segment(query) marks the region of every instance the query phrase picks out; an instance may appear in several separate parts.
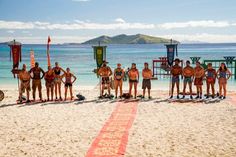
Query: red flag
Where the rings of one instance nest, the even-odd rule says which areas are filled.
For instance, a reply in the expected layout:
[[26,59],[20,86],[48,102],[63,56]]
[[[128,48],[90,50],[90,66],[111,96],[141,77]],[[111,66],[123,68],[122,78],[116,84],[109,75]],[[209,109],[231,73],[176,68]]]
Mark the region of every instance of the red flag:
[[21,63],[21,45],[11,45],[11,50],[13,61],[13,69],[18,68],[19,64],[20,61]]
[[49,50],[49,46],[51,41],[50,36],[48,36],[47,49],[47,54],[48,66],[51,66],[50,57]]
[[50,36],[48,36],[48,45],[51,41]]
[[34,51],[32,49],[30,52],[30,57],[31,67],[32,69],[35,65]]

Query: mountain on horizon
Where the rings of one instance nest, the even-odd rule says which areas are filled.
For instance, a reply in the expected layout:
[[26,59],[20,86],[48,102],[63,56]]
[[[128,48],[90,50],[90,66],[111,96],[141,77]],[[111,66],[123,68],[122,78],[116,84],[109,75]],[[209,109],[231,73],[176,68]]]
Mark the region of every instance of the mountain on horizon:
[[[83,44],[89,44],[94,45],[99,43],[100,41],[100,44],[155,44],[166,43],[170,43],[170,39],[168,39],[157,37],[147,35],[139,34],[133,35],[119,34],[121,35],[113,36],[114,37],[106,36],[104,35],[87,41],[82,43]],[[173,43],[179,43],[178,41],[174,40],[173,39]]]

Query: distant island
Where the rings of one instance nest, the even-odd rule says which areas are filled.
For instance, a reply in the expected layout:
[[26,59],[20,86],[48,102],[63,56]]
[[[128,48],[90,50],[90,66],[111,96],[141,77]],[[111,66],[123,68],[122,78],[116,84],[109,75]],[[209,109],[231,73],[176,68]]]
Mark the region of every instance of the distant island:
[[[95,45],[99,43],[100,41],[100,44],[157,44],[166,43],[170,43],[170,39],[168,39],[157,37],[147,35],[139,34],[134,35],[130,35],[120,34],[122,35],[112,36],[114,37],[106,36],[104,35],[87,41],[80,44],[86,44]],[[175,43],[179,43],[178,41],[174,40],[172,41]]]

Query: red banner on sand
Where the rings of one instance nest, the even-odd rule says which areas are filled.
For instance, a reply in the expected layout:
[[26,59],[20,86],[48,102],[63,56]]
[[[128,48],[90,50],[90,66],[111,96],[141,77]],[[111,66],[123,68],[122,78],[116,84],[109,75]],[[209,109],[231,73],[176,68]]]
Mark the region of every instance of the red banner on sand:
[[13,61],[13,69],[18,69],[19,63],[20,61],[21,63],[21,45],[12,45],[10,46],[11,50],[11,53]]

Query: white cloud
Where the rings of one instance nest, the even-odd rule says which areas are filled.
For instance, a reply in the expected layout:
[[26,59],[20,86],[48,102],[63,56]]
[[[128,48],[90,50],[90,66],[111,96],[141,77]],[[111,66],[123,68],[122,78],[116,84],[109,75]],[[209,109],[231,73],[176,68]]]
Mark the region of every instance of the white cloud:
[[[0,42],[4,42],[14,40],[12,39],[17,39],[15,40],[19,41],[24,44],[46,44],[47,40],[47,36],[32,36],[28,35],[30,36],[9,36],[3,37],[5,36],[0,36]],[[80,43],[86,41],[92,38],[95,38],[95,36],[84,36],[86,37],[80,36],[50,36],[52,45],[53,44],[64,43],[71,43],[69,42]]]
[[118,18],[114,23],[104,23],[106,24],[100,23],[95,23],[87,21],[83,21],[75,20],[75,23],[58,23],[40,22],[38,21],[34,22],[30,22],[10,21],[0,21],[0,29],[39,29],[43,30],[47,29],[52,30],[58,29],[59,30],[106,30],[125,29],[154,29],[156,25],[152,24],[138,23],[130,23],[126,22],[122,19]]
[[155,25],[158,27],[156,28],[167,29],[172,29],[181,28],[202,27],[206,28],[207,27],[213,27],[220,28],[232,26],[235,24],[230,24],[229,22],[225,21],[221,21],[205,20],[207,21],[201,20],[203,21],[195,21],[179,22],[167,23],[159,24]]
[[[209,20],[180,22],[156,24],[146,23],[142,23],[138,22],[134,23],[128,22],[121,18],[116,18],[113,22],[109,23],[97,23],[88,21],[74,20],[73,22],[57,23],[44,22],[40,21],[36,21],[32,22],[32,21],[27,22],[17,21],[8,21],[0,20],[0,30],[5,30],[10,34],[7,34],[11,37],[0,37],[1,41],[12,40],[13,34],[18,35],[14,32],[17,30],[22,30],[22,33],[25,34],[25,37],[19,37],[19,41],[20,40],[25,41],[25,43],[40,43],[44,43],[45,37],[36,37],[32,35],[30,30],[90,30],[138,30],[140,33],[140,30],[147,30],[151,31],[175,29],[194,28],[222,28],[235,27],[236,23],[227,21],[217,21]],[[171,34],[163,35],[160,37],[171,38],[181,41],[185,41],[188,40],[192,41],[215,42],[236,42],[236,34],[229,35],[219,34],[210,34],[206,33],[194,34],[193,33],[189,34],[176,34]],[[81,42],[91,38],[89,37],[62,36],[56,36],[54,41],[55,43],[74,42]],[[14,36],[15,39],[18,39],[18,38]],[[201,30],[204,31],[204,29]]]
[[125,20],[121,18],[117,18],[116,20],[115,18],[115,22],[121,23],[125,23]]
[[229,35],[223,34],[214,34],[202,33],[200,34],[173,34],[165,35],[161,35],[161,37],[167,38],[171,39],[170,38],[180,41],[197,41],[213,43],[229,43],[236,42],[236,34]]
[[47,29],[52,30],[56,29],[61,30],[105,30],[126,29],[173,29],[194,28],[224,28],[234,26],[232,27],[236,26],[236,23],[231,23],[227,21],[215,21],[211,20],[203,21],[205,20],[199,21],[175,22],[171,23],[156,24],[144,23],[140,23],[138,22],[134,23],[126,22],[124,19],[120,18],[116,18],[113,23],[96,23],[88,21],[74,20],[74,23],[67,22],[63,23],[56,23],[42,22],[38,21],[32,22],[10,21],[6,21],[0,20],[0,29],[8,29],[12,30],[21,29],[27,30],[25,29],[38,29],[45,30]]
[[4,21],[0,20],[0,29],[32,29],[34,28],[34,24],[32,22],[28,22],[12,21]]

